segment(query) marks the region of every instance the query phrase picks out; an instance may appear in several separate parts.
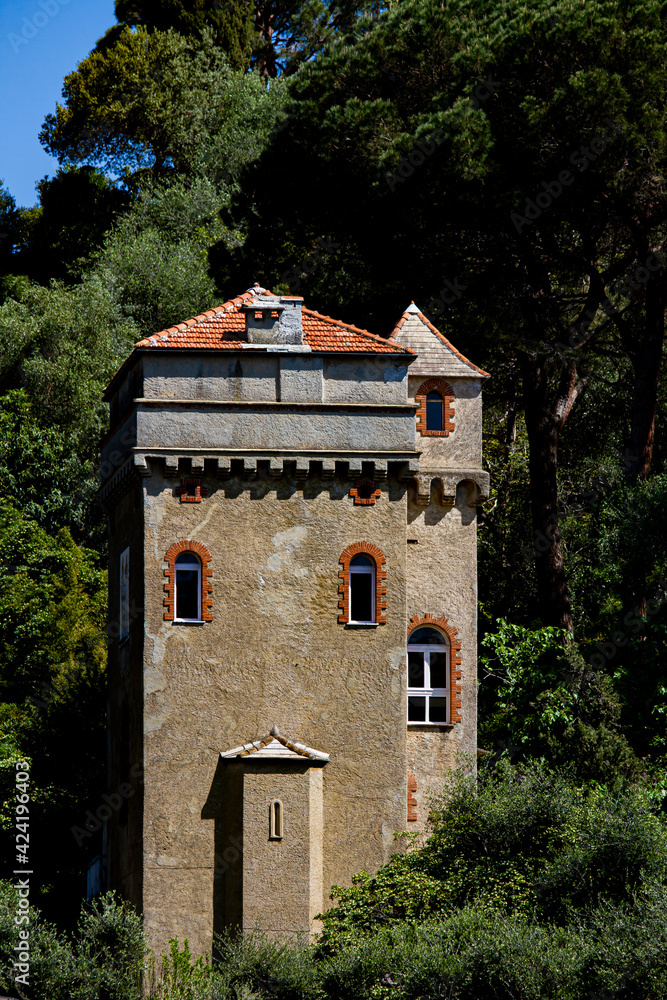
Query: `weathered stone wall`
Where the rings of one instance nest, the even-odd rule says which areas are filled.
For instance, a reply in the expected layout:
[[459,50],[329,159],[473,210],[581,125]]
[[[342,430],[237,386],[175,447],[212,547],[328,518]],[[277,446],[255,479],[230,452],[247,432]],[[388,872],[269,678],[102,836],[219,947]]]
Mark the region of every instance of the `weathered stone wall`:
[[[323,882],[323,772],[322,767],[290,762],[272,764],[244,760],[243,801],[243,843],[248,846],[243,855],[243,928],[249,931],[260,925],[268,934],[283,935],[289,932],[311,932],[314,917],[324,909]],[[282,800],[284,817],[284,834],[282,840],[272,840],[268,838],[270,802],[275,799]]]
[[[204,480],[210,496],[200,504],[180,504],[172,480],[163,478],[157,461],[145,483],[146,643],[144,657],[144,736],[146,775],[144,831],[144,913],[151,942],[161,949],[172,935],[187,936],[196,951],[206,952],[211,945],[214,851],[214,823],[200,818],[214,778],[218,752],[266,733],[272,727],[332,755],[324,774],[324,896],[333,883],[349,884],[352,873],[380,866],[395,849],[393,832],[405,828],[406,778],[405,738],[406,486],[390,480],[382,484],[382,495],[374,506],[355,506],[349,494],[351,482],[293,481]],[[180,539],[198,540],[212,553],[213,622],[202,625],[184,625],[163,621],[164,553]],[[364,539],[380,547],[387,560],[387,625],[348,628],[338,623],[339,556],[348,545]]]
[[[482,412],[481,381],[473,378],[450,378],[446,380],[454,391],[455,397],[453,404],[454,415],[453,419],[454,430],[448,437],[440,437],[417,434],[416,446],[421,452],[420,469],[469,468],[482,468]],[[421,376],[415,377],[410,371],[409,384],[409,396],[413,402],[420,387],[426,379]]]
[[207,354],[179,354],[177,358],[167,354],[154,353],[145,355],[143,362],[145,372],[143,394],[147,398],[273,401],[278,400],[279,355],[257,352],[244,356],[234,352],[221,351]]
[[401,452],[414,449],[414,411],[406,406],[399,410],[342,406],[338,411],[323,405],[321,409],[308,408],[300,409],[291,404],[278,402],[262,406],[250,404],[243,408],[234,403],[217,407],[201,403],[196,409],[157,403],[139,410],[137,415],[138,429],[138,446],[148,449],[157,448],[188,449],[299,450],[382,451],[393,450]]
[[437,618],[446,618],[449,626],[457,630],[456,638],[460,642],[461,672],[461,723],[444,729],[414,724],[408,725],[407,742],[408,768],[417,778],[417,824],[410,824],[411,829],[423,829],[427,819],[429,794],[442,792],[447,771],[459,766],[474,768],[476,757],[477,629],[476,511],[466,504],[466,492],[460,489],[455,507],[447,508],[440,503],[434,490],[428,508],[409,502],[407,540],[408,587],[407,610],[408,620],[430,614]]
[[[142,903],[143,749],[143,618],[144,598],[142,492],[138,482],[130,486],[112,507],[109,542],[109,636],[108,678],[109,746],[109,795],[122,798],[122,805],[114,809],[108,821],[109,842],[108,873],[109,882],[140,908]],[[129,546],[130,552],[129,597],[129,634],[121,637],[119,625],[119,575],[120,553]]]
[[[417,822],[409,824],[412,830],[425,831],[431,795],[441,794],[448,772],[457,767],[476,768],[477,624],[476,504],[487,487],[487,478],[482,472],[482,383],[484,376],[436,335],[415,311],[406,316],[395,339],[419,353],[415,362],[410,366],[408,396],[414,402],[422,384],[433,378],[441,379],[453,389],[454,430],[447,436],[416,435],[416,448],[421,452],[419,466],[420,490],[411,489],[408,507],[407,556],[408,574],[407,597],[408,619],[432,614],[436,619],[446,618],[460,644],[461,722],[449,728],[410,724],[407,731],[408,768],[416,778]],[[461,470],[461,477],[436,476],[449,469]]]
[[[207,353],[173,355],[167,352],[148,352],[142,356],[143,378],[141,395],[148,398],[271,401],[294,399],[315,401],[407,403],[407,361],[388,358],[323,356],[310,353],[307,348],[290,351],[245,348],[241,351],[223,351]],[[303,393],[295,394],[289,387],[290,380],[295,376],[309,378],[310,384]],[[129,402],[127,388],[121,390],[124,402]],[[312,392],[315,384],[319,391]]]

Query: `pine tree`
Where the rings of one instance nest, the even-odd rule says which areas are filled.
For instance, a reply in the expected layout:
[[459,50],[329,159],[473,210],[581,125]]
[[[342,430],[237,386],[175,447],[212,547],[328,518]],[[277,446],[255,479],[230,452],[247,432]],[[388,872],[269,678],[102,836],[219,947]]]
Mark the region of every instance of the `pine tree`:
[[192,0],[188,3],[181,0],[116,0],[115,11],[118,22],[131,26],[142,25],[151,30],[165,31],[171,28],[183,35],[201,36],[205,29],[211,29],[215,41],[225,53],[233,69],[246,70],[249,65],[255,41],[254,18],[254,8],[252,0]]

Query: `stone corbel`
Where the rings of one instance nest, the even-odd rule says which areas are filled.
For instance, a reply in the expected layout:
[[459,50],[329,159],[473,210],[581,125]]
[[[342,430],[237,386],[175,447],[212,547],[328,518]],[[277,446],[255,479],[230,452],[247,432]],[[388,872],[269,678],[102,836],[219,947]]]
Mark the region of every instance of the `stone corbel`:
[[408,482],[415,477],[419,470],[419,459],[411,459],[400,466],[399,479],[404,482]]
[[417,505],[427,507],[430,503],[432,475],[419,473],[413,477],[416,488],[415,501]]
[[147,464],[146,456],[144,454],[135,452],[133,455],[133,470],[143,476],[147,476],[150,474],[150,470]]

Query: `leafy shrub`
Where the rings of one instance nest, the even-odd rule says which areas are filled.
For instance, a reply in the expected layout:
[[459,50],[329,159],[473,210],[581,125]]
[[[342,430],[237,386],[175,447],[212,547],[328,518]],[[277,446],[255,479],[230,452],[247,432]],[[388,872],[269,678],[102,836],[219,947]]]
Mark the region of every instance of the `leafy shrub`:
[[602,786],[581,787],[565,772],[554,771],[539,763],[516,767],[504,761],[481,772],[477,783],[472,777],[455,777],[446,796],[434,804],[432,833],[424,848],[395,858],[374,876],[359,876],[351,888],[333,890],[340,904],[326,913],[319,947],[324,956],[338,951],[358,935],[372,933],[383,926],[421,921],[431,916],[448,914],[467,906],[520,914],[545,922],[557,921],[562,926],[587,920],[600,905],[628,903],[649,884],[667,884],[667,831],[648,792],[632,788],[616,793]]
[[[69,987],[71,980],[71,952],[67,942],[59,936],[54,926],[43,920],[38,910],[32,906],[28,909],[30,936],[30,964],[29,987],[19,987],[32,1000],[69,1000],[71,995]],[[15,949],[20,944],[19,929],[15,919],[18,912],[19,895],[14,884],[7,881],[0,881],[0,990],[10,996],[17,996],[14,965]]]
[[132,907],[111,892],[94,900],[90,905],[83,908],[74,940],[72,962],[74,973],[73,1000],[141,1000],[141,969],[146,949],[141,920]]
[[[54,927],[43,920],[36,908],[30,907],[30,963],[29,986],[21,986],[21,992],[32,1000],[141,1000],[141,975],[145,946],[140,919],[128,903],[120,900],[112,893],[107,893],[83,908],[75,935],[71,937],[58,933]],[[0,987],[10,995],[15,995],[13,959],[15,946],[19,943],[18,928],[14,919],[17,910],[18,896],[15,888],[10,882],[0,882]]]
[[225,935],[217,938],[215,951],[216,965],[216,974],[212,1000],[249,1000],[253,997],[269,997],[275,1000],[318,1000],[325,996],[319,985],[319,968],[314,960],[313,949],[305,936],[282,942],[271,941],[263,932],[256,931],[239,936]]
[[[334,891],[339,904],[323,915],[323,934],[313,943],[305,936],[276,942],[259,932],[217,938],[214,965],[172,940],[169,954],[144,964],[144,941],[139,919],[129,906],[108,894],[84,909],[73,937],[60,936],[33,911],[32,960],[29,1000],[141,1000],[141,968],[145,968],[144,995],[150,1000],[578,1000],[583,997],[644,999],[667,995],[667,828],[648,791],[627,789],[619,793],[600,786],[581,787],[567,774],[537,763],[517,767],[503,761],[481,773],[477,785],[471,777],[454,777],[447,795],[433,804],[433,831],[425,846],[395,857],[375,875],[360,874],[352,886]],[[0,884],[0,987],[11,991],[12,950],[16,941],[14,889]]]
[[193,961],[187,938],[181,951],[177,939],[170,939],[170,952],[162,955],[159,963],[150,955],[147,967],[148,994],[151,1000],[209,1000],[211,993],[213,971],[209,961],[201,956]]

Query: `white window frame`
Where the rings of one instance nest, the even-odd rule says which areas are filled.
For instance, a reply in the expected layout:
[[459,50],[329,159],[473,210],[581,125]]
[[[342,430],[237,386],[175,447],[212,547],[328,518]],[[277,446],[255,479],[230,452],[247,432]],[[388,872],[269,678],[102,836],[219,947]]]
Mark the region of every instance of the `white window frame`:
[[[442,645],[410,643],[408,636],[406,662],[407,680],[409,686],[409,653],[414,652],[424,653],[424,688],[407,688],[407,696],[425,697],[425,719],[421,721],[407,719],[408,725],[419,726],[441,726],[450,724],[451,714],[450,685],[450,650],[449,643],[438,629],[430,625],[417,626],[416,632],[419,628],[428,628],[442,635]],[[445,667],[447,682],[447,686],[436,688],[430,686],[430,652],[445,653]],[[445,698],[447,708],[446,721],[431,721],[429,707],[431,697]],[[409,714],[409,702],[406,707]]]
[[[375,561],[369,556],[364,553],[359,553],[350,560],[348,571],[348,624],[376,624],[376,570]],[[358,621],[352,618],[352,580],[353,574],[370,574],[372,578],[371,593],[371,619],[366,621]],[[361,564],[354,566],[354,560],[362,557],[369,560],[370,565]]]
[[[174,621],[179,622],[197,622],[202,621],[202,606],[201,583],[202,564],[200,559],[196,553],[186,550],[178,555],[174,561]],[[178,602],[178,579],[179,571],[183,570],[190,571],[195,568],[197,569],[197,618],[181,618],[177,617]],[[179,559],[185,556],[190,556],[189,562],[184,559],[179,563]]]
[[124,638],[129,632],[129,560],[130,550],[127,546],[120,554],[119,567],[119,638]]

